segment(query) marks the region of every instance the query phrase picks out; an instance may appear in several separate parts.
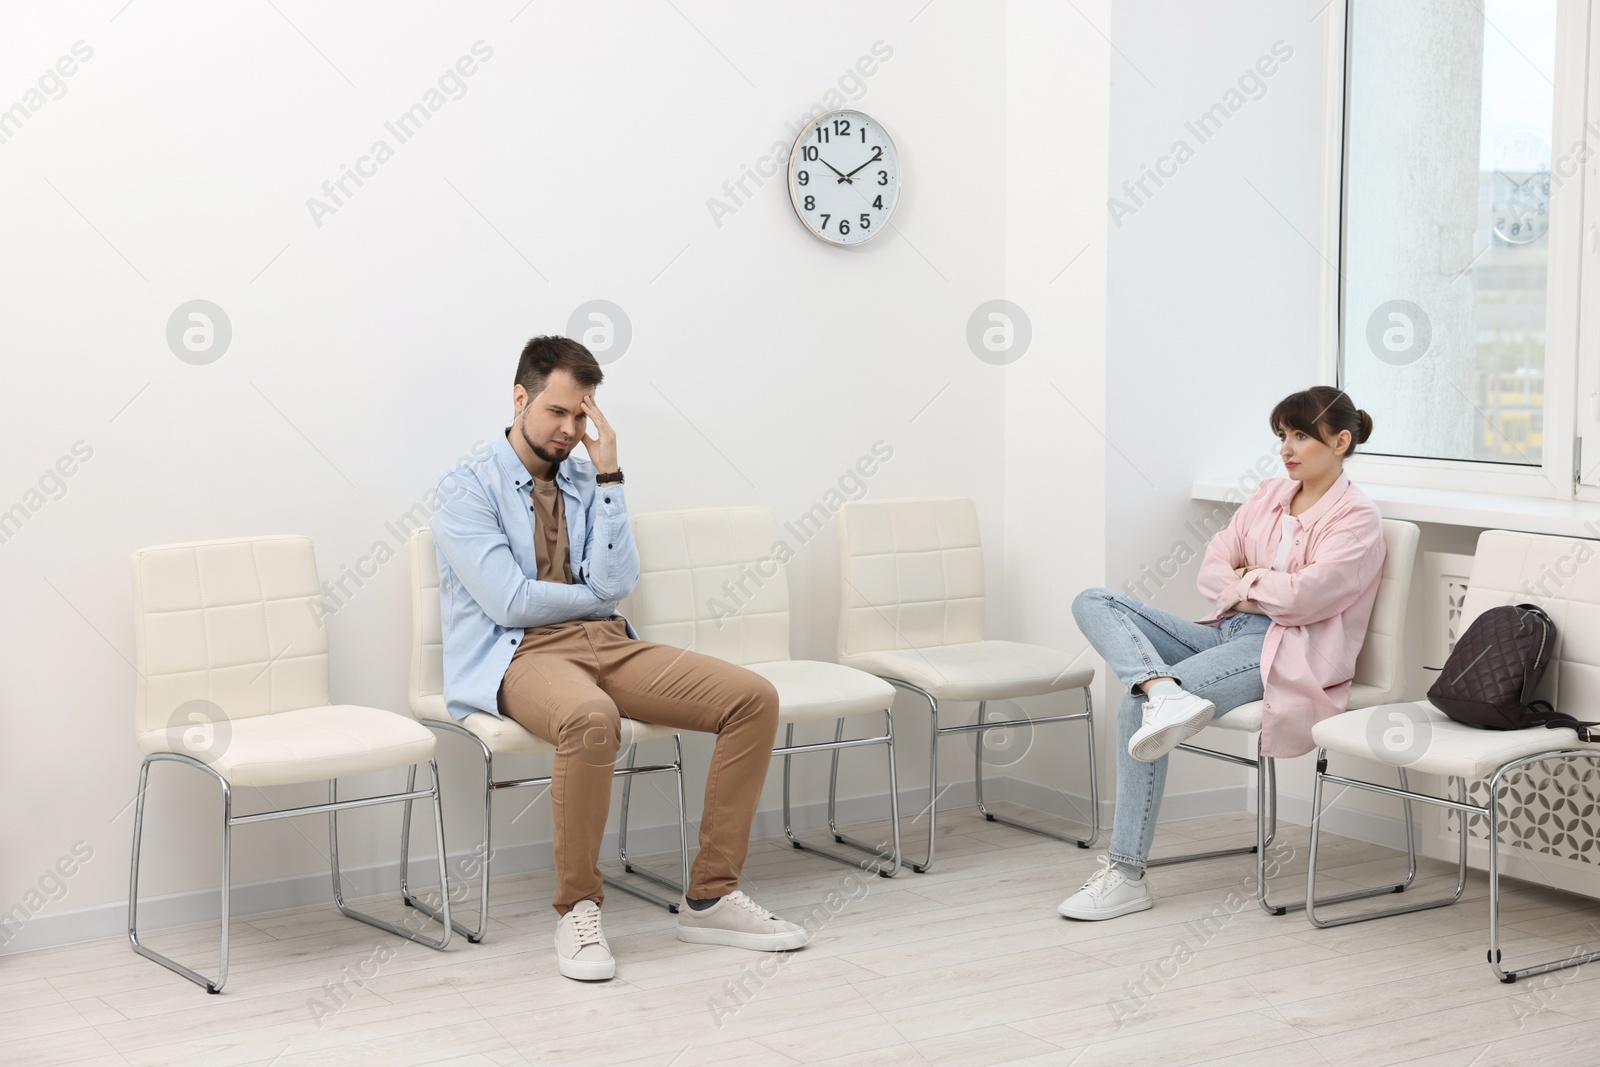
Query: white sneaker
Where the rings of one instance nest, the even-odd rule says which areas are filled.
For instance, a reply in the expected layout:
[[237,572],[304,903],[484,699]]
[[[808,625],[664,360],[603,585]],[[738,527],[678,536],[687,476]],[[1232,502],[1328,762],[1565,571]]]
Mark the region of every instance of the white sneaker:
[[558,921],[555,933],[555,944],[559,972],[566,977],[579,980],[594,981],[612,979],[615,973],[615,962],[601,927],[601,912],[599,906],[591,900],[583,900]]
[[802,926],[782,920],[751,900],[743,891],[735,890],[705,910],[694,910],[685,899],[680,902],[677,926],[677,938],[685,942],[726,946],[761,951],[782,951],[803,948],[809,941],[809,934]]
[[1162,757],[1207,726],[1215,715],[1215,706],[1212,702],[1187,692],[1157,696],[1143,705],[1143,724],[1129,739],[1129,753],[1135,760],[1152,762]]
[[1058,913],[1068,918],[1093,921],[1113,918],[1151,908],[1153,904],[1148,885],[1148,875],[1132,882],[1106,854],[1099,858],[1103,866],[1075,893],[1058,905]]

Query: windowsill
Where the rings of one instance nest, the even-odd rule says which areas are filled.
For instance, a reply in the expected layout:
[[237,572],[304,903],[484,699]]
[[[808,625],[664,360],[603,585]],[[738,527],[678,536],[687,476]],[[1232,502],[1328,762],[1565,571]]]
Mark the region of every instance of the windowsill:
[[[1557,501],[1447,489],[1429,489],[1362,482],[1360,489],[1377,504],[1384,517],[1417,522],[1600,539],[1600,502]],[[1192,499],[1223,502],[1240,492],[1237,481],[1196,479],[1191,494]]]

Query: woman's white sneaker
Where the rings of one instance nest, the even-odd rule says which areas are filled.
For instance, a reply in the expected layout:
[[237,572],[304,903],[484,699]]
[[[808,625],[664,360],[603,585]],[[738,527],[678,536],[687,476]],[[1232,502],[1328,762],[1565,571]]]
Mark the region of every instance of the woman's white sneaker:
[[594,901],[583,900],[557,922],[555,934],[555,944],[559,972],[570,979],[593,981],[612,979],[615,973],[615,962],[602,929],[600,908]]
[[704,910],[694,910],[685,899],[680,901],[677,929],[678,940],[692,943],[718,945],[761,951],[782,951],[803,948],[809,941],[809,933],[799,925],[782,920],[757,904],[741,891],[735,890]]
[[1129,753],[1134,759],[1144,762],[1154,762],[1209,725],[1215,713],[1215,704],[1191,693],[1181,691],[1156,697],[1143,705],[1143,723],[1129,740]]
[[1134,882],[1107,855],[1098,858],[1102,866],[1080,889],[1058,906],[1058,913],[1068,918],[1091,921],[1108,919],[1149,909],[1153,906],[1146,875]]

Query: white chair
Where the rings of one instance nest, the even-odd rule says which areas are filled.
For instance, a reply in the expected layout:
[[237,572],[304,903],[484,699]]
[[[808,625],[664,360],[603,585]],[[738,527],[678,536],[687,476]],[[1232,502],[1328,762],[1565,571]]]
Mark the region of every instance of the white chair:
[[[930,712],[928,846],[925,861],[910,864],[919,874],[931,869],[935,852],[938,786],[938,738],[974,732],[976,802],[983,817],[1087,848],[1099,837],[1100,825],[1091,692],[1094,668],[1073,666],[1074,657],[1052,648],[984,638],[984,569],[975,504],[961,497],[848,502],[841,510],[841,614],[838,635],[838,662],[875,675],[926,700]],[[1077,721],[1085,723],[1088,761],[1090,835],[1082,839],[989,811],[983,799],[984,736],[987,731]],[[1084,693],[1083,712],[987,722],[987,701],[1057,693],[1077,689]],[[976,723],[940,727],[940,701],[974,701],[978,703]]]
[[[481,865],[478,923],[471,931],[458,922],[455,928],[472,943],[480,943],[487,934],[491,867],[494,851],[492,844],[493,800],[498,791],[550,785],[550,775],[496,779],[493,762],[498,754],[554,754],[555,748],[509,718],[476,711],[458,723],[448,713],[443,686],[443,648],[438,557],[431,529],[424,527],[412,533],[409,546],[412,596],[412,633],[409,688],[411,709],[421,724],[444,735],[466,739],[483,759],[484,773],[482,839],[473,854]],[[613,772],[630,782],[633,775],[671,773],[676,779],[679,816],[680,870],[686,880],[688,869],[680,743],[677,733],[669,728],[621,718],[621,743],[628,751],[628,765]],[[675,753],[672,762],[639,767],[633,766],[634,746],[640,742],[671,737]],[[681,894],[683,884],[632,864],[626,855],[626,792],[619,833],[619,856],[624,869]],[[606,874],[605,883],[677,913],[677,902]],[[412,896],[402,884],[406,903],[436,918],[436,909]],[[409,855],[409,819],[402,839],[402,856]]]
[[[1404,632],[1413,568],[1420,532],[1416,524],[1398,520],[1382,520],[1386,557],[1379,589],[1362,649],[1357,660],[1347,708],[1360,709],[1391,702],[1401,697],[1404,686]],[[1237,707],[1214,720],[1210,727],[1256,735],[1257,756],[1252,759],[1189,744],[1178,745],[1179,750],[1254,769],[1257,777],[1257,821],[1255,842],[1249,845],[1158,858],[1147,861],[1151,867],[1254,852],[1257,857],[1257,901],[1268,914],[1282,915],[1305,907],[1301,900],[1278,905],[1269,901],[1265,853],[1276,836],[1277,802],[1275,759],[1258,754],[1264,702],[1256,701]],[[1323,899],[1322,904],[1404,890],[1415,877],[1415,836],[1411,824],[1411,808],[1405,806],[1411,867],[1403,883]]]
[[[711,655],[741,665],[772,682],[780,697],[779,723],[785,727],[784,741],[772,754],[783,757],[783,818],[785,835],[793,846],[892,878],[900,866],[899,816],[892,716],[893,688],[875,676],[834,663],[789,659],[789,584],[775,549],[781,541],[772,511],[764,506],[658,512],[636,516],[631,523],[641,562],[641,577],[624,609],[642,638]],[[879,745],[885,747],[891,835],[883,845],[873,845],[840,832],[833,798],[837,786],[838,756],[843,749]],[[833,839],[872,856],[865,861],[800,840],[793,831],[791,813],[791,761],[797,753],[833,752],[828,820]],[[845,717],[882,712],[886,720],[883,735],[844,739]],[[835,721],[834,740],[797,745],[794,740],[796,723]]]
[[[409,717],[374,708],[328,703],[328,637],[319,620],[322,596],[311,541],[295,535],[174,544],[140,549],[131,556],[137,684],[136,735],[144,756],[135,803],[127,929],[133,950],[214,993],[220,993],[228,978],[232,828],[236,826],[311,814],[327,813],[334,902],[342,914],[432,948],[444,949],[450,941],[449,898],[434,737]],[[152,765],[168,761],[202,771],[218,783],[222,795],[219,974],[214,981],[140,943],[137,914],[144,803]],[[339,868],[337,812],[403,801],[408,815],[413,800],[427,800],[433,805],[442,905],[442,934],[435,940],[346,906]],[[233,789],[325,781],[329,787],[328,803],[244,815],[234,815]],[[405,792],[339,801],[336,779],[407,766],[413,776]],[[415,767],[426,762],[433,771],[429,789],[414,788]]]
[[[1599,959],[1600,952],[1588,952],[1515,970],[1504,970],[1498,941],[1499,887],[1500,786],[1508,774],[1539,762],[1567,759],[1600,760],[1600,743],[1581,742],[1573,729],[1484,730],[1458,724],[1425,700],[1381,705],[1325,720],[1312,730],[1318,748],[1310,843],[1307,917],[1317,927],[1330,927],[1455,904],[1464,891],[1468,857],[1467,817],[1476,814],[1486,817],[1489,890],[1488,965],[1502,983]],[[1455,891],[1445,897],[1382,910],[1335,918],[1320,918],[1315,909],[1329,900],[1313,900],[1324,782],[1425,803],[1456,812],[1461,828]],[[1600,560],[1595,559],[1600,542],[1489,529],[1479,537],[1459,623],[1461,633],[1489,606],[1532,603],[1547,611],[1556,629],[1556,643],[1544,677],[1534,696],[1579,719],[1600,718]],[[1399,766],[1403,777],[1400,789],[1328,773],[1328,752]],[[1407,770],[1440,776],[1455,784],[1455,800],[1411,790],[1403,778]],[[1467,800],[1467,782],[1488,782],[1488,802],[1476,805]]]

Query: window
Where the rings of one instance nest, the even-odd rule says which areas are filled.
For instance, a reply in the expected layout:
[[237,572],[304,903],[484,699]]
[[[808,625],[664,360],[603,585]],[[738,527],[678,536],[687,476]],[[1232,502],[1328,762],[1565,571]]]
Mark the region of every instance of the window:
[[1374,434],[1355,461],[1359,478],[1572,497],[1575,414],[1582,188],[1600,164],[1600,139],[1582,125],[1589,14],[1582,0],[1484,0],[1480,3],[1396,3],[1391,0],[1349,0],[1346,4],[1338,382],[1374,419]]

